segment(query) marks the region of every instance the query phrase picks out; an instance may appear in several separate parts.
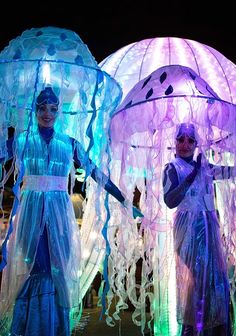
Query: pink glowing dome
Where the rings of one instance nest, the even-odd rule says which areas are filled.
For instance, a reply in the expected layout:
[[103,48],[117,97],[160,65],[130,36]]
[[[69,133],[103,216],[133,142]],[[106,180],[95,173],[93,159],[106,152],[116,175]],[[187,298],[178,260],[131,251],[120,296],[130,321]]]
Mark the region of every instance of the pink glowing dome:
[[194,71],[188,67],[177,65],[167,65],[157,69],[145,78],[138,82],[126,96],[118,107],[111,120],[110,129],[111,144],[113,149],[114,157],[119,159],[124,158],[133,159],[131,166],[148,167],[148,163],[145,159],[144,152],[152,149],[159,152],[165,142],[165,148],[174,148],[176,125],[183,123],[194,123],[200,136],[198,146],[204,146],[204,150],[208,147],[220,147],[226,150],[230,151],[235,142],[236,118],[236,105],[221,99],[211,87]]
[[221,99],[236,104],[236,65],[218,51],[207,45],[192,40],[175,37],[161,37],[157,38],[145,39],[125,46],[107,57],[99,64],[102,68],[119,82],[123,90],[123,99],[135,84],[157,69],[163,66],[176,64],[186,66],[195,71],[199,77],[203,78],[214,90],[219,95]]

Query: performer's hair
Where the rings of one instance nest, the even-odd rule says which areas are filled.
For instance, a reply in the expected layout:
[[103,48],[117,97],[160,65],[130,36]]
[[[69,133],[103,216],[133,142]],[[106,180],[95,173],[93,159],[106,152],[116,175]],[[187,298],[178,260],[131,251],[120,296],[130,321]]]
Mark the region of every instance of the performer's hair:
[[47,86],[49,87],[45,87],[39,94],[36,99],[36,108],[38,108],[38,106],[45,104],[53,104],[57,105],[59,104],[59,100],[55,93],[54,92],[52,88],[53,87]]
[[176,134],[175,138],[178,139],[183,136],[186,135],[191,138],[197,142],[197,136],[198,138],[194,125],[191,123],[182,123],[178,125],[177,126],[176,130]]

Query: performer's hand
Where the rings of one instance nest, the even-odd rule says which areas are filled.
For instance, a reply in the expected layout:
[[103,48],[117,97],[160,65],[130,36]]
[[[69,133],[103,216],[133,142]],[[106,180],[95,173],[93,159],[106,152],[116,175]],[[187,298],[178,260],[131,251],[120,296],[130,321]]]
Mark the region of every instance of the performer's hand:
[[143,218],[144,216],[142,213],[137,207],[133,206],[133,218],[136,219],[138,217]]
[[138,217],[140,217],[140,218],[144,217],[144,216],[139,209],[131,204],[131,202],[126,199],[125,199],[122,203],[124,207],[128,209],[128,208],[132,206],[133,216],[134,220],[135,219]]

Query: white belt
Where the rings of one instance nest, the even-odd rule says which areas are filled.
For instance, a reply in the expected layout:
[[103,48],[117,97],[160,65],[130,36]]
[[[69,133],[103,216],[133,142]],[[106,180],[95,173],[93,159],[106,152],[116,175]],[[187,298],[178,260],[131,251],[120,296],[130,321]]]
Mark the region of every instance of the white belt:
[[25,190],[40,191],[44,192],[51,191],[68,191],[68,177],[60,176],[40,175],[27,175],[29,176],[24,176],[22,189]]

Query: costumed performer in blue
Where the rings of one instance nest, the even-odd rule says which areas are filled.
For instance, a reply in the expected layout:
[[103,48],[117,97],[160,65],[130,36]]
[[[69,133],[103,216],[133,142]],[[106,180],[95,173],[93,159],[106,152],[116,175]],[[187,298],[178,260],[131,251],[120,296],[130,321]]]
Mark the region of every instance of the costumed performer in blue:
[[163,177],[164,201],[168,207],[172,209],[177,208],[174,214],[174,247],[176,255],[177,299],[177,320],[182,326],[182,336],[231,336],[230,315],[230,301],[226,259],[222,242],[219,223],[214,203],[214,195],[213,180],[229,178],[235,174],[234,167],[224,167],[211,164],[199,153],[195,162],[193,158],[198,141],[198,135],[193,124],[189,123],[183,123],[177,126],[176,139],[176,156],[174,160],[166,165]]
[[[7,244],[7,261],[3,270],[0,301],[0,335],[46,336],[67,336],[71,335],[70,320],[78,318],[81,305],[81,299],[79,283],[80,277],[80,263],[81,259],[79,226],[76,221],[72,203],[68,191],[68,178],[74,161],[81,167],[85,162],[85,152],[79,142],[65,134],[57,133],[54,129],[54,124],[57,118],[59,101],[51,87],[45,87],[38,96],[36,100],[36,117],[38,125],[36,130],[20,133],[16,140],[8,144],[9,157],[1,160],[6,160],[15,157],[19,173],[23,171],[23,183],[20,193],[20,204],[15,215],[13,231]],[[104,189],[124,204],[125,198],[117,187],[90,161],[90,174],[96,182],[103,185]],[[27,147],[23,146],[27,136]],[[136,215],[142,216],[135,208]]]

